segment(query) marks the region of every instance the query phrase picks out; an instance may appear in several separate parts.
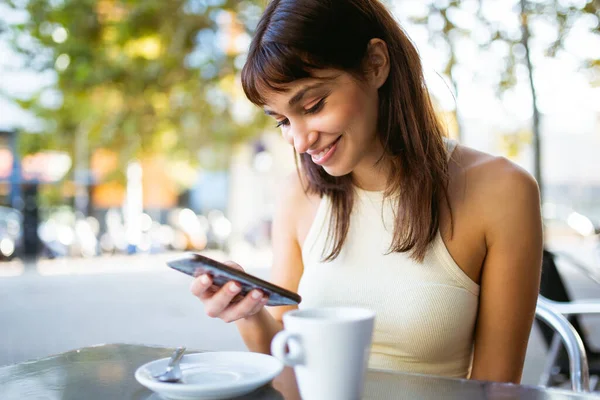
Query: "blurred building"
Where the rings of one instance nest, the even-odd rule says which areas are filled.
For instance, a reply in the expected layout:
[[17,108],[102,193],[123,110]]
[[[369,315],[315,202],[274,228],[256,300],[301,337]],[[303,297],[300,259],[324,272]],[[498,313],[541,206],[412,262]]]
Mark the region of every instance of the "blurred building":
[[270,227],[278,194],[281,192],[280,187],[286,183],[285,178],[295,170],[293,149],[276,133],[267,133],[253,143],[239,146],[233,156],[230,171],[231,175],[228,214],[231,221],[234,239],[249,241],[257,247],[270,242]]
[[[100,215],[112,208],[120,209],[125,204],[127,185],[127,176],[123,173],[124,167],[119,164],[117,153],[103,149],[93,151],[90,162],[91,174],[93,178],[93,187],[91,191],[91,204],[95,214]],[[142,208],[156,220],[164,222],[166,218],[166,211],[178,205],[179,188],[169,173],[170,169],[167,160],[159,155],[141,160]]]

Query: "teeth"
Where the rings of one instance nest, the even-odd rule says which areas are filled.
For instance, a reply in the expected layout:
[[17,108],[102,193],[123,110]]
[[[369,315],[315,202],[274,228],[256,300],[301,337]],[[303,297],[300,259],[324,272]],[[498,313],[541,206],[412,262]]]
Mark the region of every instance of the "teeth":
[[324,157],[330,149],[332,147],[330,146],[326,148],[323,151],[318,154],[317,154],[315,158],[318,160]]

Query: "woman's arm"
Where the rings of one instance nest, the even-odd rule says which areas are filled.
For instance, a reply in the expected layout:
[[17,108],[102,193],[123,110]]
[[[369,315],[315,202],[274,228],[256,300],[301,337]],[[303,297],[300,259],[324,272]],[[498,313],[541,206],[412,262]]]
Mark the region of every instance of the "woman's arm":
[[543,240],[539,190],[535,181],[530,175],[505,159],[497,158],[490,163],[480,186],[482,207],[487,253],[482,270],[479,307],[475,332],[474,355],[470,379],[520,383],[528,341],[534,317],[539,288],[542,257]]
[[[304,211],[308,211],[310,204],[300,182],[298,175],[294,173],[286,180],[279,193],[276,210],[273,220],[272,231],[273,262],[270,282],[292,291],[297,292],[303,269],[301,250],[298,239],[298,222],[302,215],[307,215]],[[277,332],[283,329],[282,317],[285,312],[297,308],[297,306],[280,306],[269,308],[268,312],[264,307],[258,314],[245,318],[239,319],[236,323],[241,335],[249,350],[269,354],[271,340]]]
[[[234,304],[231,303],[241,289],[238,283],[231,281],[219,288],[212,285],[212,281],[209,275],[203,275],[194,279],[191,288],[192,293],[203,302],[206,314],[213,318],[219,318],[226,322],[231,322],[235,321],[242,337],[248,348],[254,352],[270,353],[270,343],[275,334],[283,328],[281,320],[284,312],[297,307],[273,307],[271,313],[264,308],[267,298],[261,297],[260,291],[254,289],[240,301]],[[303,191],[298,176],[292,176],[285,185],[280,185],[281,190],[272,229],[274,257],[273,261],[271,282],[292,291],[297,292],[301,275],[303,270],[300,247],[298,243],[298,220],[306,221],[304,211],[310,210],[310,201]],[[242,267],[232,262],[227,262],[232,267],[242,269]],[[260,295],[255,298],[253,294]]]

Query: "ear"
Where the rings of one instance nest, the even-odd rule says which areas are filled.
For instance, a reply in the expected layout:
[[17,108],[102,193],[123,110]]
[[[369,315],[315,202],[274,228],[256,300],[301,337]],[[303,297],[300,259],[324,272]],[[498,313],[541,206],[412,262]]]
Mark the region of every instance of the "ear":
[[376,89],[379,89],[386,81],[388,77],[390,69],[390,64],[387,44],[382,39],[374,38],[369,41],[365,62],[366,62],[366,75],[370,84]]

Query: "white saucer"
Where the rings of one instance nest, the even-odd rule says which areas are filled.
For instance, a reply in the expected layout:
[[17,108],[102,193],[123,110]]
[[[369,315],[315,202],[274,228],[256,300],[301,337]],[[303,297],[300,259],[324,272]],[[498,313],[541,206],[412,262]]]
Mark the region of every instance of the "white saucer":
[[269,355],[250,352],[205,352],[207,353],[187,354],[182,358],[180,365],[183,375],[182,383],[164,383],[151,378],[165,370],[169,357],[153,361],[143,365],[136,370],[135,377],[140,384],[168,399],[193,399],[212,400],[229,398],[244,395],[266,384],[281,373],[283,365],[279,360]]

